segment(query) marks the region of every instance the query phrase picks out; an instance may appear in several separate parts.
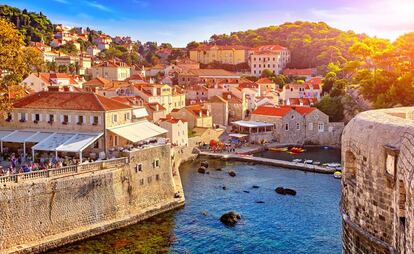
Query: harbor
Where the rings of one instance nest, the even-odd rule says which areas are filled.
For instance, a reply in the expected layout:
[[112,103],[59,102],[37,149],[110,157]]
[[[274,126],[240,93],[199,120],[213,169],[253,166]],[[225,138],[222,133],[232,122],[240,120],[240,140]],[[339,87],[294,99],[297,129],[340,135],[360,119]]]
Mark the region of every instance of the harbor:
[[327,167],[318,165],[314,165],[300,162],[293,162],[281,160],[265,158],[261,157],[255,157],[250,155],[242,154],[218,153],[202,151],[199,154],[199,156],[203,157],[219,159],[225,160],[246,162],[259,164],[272,166],[277,167],[281,167],[289,169],[301,170],[303,171],[320,173],[325,174],[332,174],[338,170],[332,167]]

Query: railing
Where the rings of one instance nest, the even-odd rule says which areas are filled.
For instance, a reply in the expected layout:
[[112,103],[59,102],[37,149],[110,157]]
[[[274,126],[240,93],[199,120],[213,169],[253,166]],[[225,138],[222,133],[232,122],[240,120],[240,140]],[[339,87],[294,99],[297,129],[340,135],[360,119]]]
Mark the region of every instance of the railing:
[[100,170],[113,167],[126,165],[128,162],[128,157],[122,157],[124,158],[119,158],[102,161],[85,164],[66,166],[66,167],[50,169],[25,173],[6,176],[0,176],[0,183],[8,183],[12,182],[16,183],[20,181],[35,179],[52,177],[53,176],[65,175],[74,174],[82,172],[86,172]]

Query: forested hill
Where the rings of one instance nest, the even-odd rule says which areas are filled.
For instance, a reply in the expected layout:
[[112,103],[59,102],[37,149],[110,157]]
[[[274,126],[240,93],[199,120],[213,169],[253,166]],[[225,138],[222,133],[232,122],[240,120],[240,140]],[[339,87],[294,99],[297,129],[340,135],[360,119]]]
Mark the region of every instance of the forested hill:
[[29,12],[25,9],[21,10],[17,8],[6,5],[0,5],[0,17],[9,21],[14,24],[23,36],[26,44],[30,43],[31,41],[35,42],[44,41],[47,43],[53,38],[53,25],[51,21],[47,17],[41,13]]
[[[209,43],[218,45],[231,44],[239,44],[249,46],[254,46],[268,44],[277,44],[287,47],[291,51],[292,59],[289,67],[302,68],[324,66],[332,62],[343,63],[353,58],[347,50],[357,41],[362,40],[368,36],[361,34],[357,34],[351,31],[345,32],[331,27],[323,22],[306,22],[298,21],[293,23],[285,23],[279,26],[272,26],[251,30],[237,32],[233,32],[229,35],[225,34],[211,36]],[[197,44],[193,42],[189,44],[190,47]]]

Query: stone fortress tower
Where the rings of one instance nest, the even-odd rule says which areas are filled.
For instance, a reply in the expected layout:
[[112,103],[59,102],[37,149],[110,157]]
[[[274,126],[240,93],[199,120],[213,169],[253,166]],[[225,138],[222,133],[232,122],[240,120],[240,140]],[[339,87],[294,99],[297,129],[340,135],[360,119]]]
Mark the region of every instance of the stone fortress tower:
[[390,109],[367,111],[358,115],[345,127],[342,138],[342,154],[344,170],[342,181],[342,197],[341,206],[343,225],[343,253],[414,253],[414,143],[414,108],[395,108]]

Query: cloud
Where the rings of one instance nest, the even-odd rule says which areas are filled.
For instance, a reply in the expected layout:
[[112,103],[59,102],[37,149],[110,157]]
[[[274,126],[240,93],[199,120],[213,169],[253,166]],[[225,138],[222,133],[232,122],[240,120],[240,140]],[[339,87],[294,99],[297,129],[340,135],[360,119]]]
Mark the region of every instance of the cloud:
[[112,9],[111,9],[106,6],[93,1],[94,2],[90,2],[88,1],[85,3],[91,7],[95,8],[102,11],[108,12],[112,12]]

